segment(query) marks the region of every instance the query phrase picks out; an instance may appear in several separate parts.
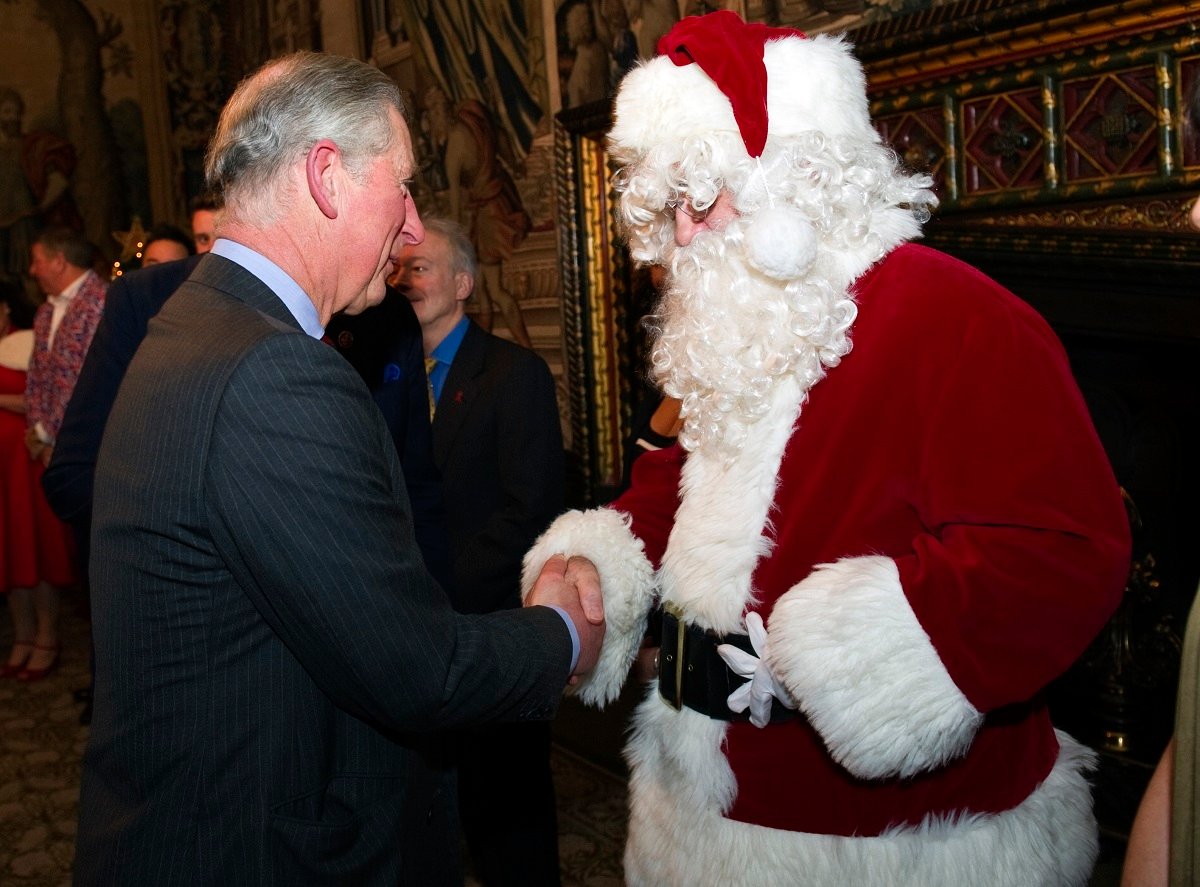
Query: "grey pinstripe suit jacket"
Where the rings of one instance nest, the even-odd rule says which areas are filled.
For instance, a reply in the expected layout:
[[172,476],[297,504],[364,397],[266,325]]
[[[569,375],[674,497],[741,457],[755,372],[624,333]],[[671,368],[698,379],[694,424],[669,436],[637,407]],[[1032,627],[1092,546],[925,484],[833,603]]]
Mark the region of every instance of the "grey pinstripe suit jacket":
[[570,640],[559,616],[544,607],[483,616],[457,616],[421,565],[394,446],[359,376],[334,350],[302,333],[282,303],[256,278],[220,256],[207,256],[155,319],[126,376],[107,426],[96,472],[92,567],[93,631],[97,649],[95,714],[84,766],[75,881],[84,884],[428,884],[452,878],[453,835],[434,801],[441,779],[434,730],[493,719],[540,719],[553,715],[569,668]]

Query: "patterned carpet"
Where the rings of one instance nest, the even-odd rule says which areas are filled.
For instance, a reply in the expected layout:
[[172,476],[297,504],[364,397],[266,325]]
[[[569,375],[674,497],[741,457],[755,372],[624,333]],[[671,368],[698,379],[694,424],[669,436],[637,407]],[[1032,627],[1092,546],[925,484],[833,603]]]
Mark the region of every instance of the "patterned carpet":
[[[71,884],[81,759],[88,731],[77,723],[81,706],[73,701],[72,691],[87,684],[88,632],[77,601],[64,600],[62,624],[63,653],[60,667],[40,683],[25,685],[12,680],[0,681],[0,883],[9,887],[57,887]],[[564,749],[556,748],[553,763],[559,801],[560,851],[564,887],[621,887],[621,857],[626,824],[624,779]],[[5,655],[11,642],[11,629],[5,616],[0,638],[0,655]]]
[[[74,852],[80,763],[88,731],[77,723],[81,706],[73,701],[72,691],[87,684],[88,640],[86,623],[78,612],[77,599],[67,596],[64,600],[60,630],[63,649],[59,667],[44,680],[28,685],[12,680],[0,680],[0,883],[18,885],[69,885]],[[0,656],[6,655],[11,643],[11,629],[5,612],[3,630],[0,634]]]

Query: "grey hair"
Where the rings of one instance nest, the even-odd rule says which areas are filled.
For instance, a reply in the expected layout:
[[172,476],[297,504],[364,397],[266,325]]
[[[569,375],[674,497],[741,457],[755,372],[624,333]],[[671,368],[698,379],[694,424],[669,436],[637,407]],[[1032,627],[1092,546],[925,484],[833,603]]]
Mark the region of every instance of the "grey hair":
[[404,105],[398,85],[379,69],[358,60],[330,54],[301,51],[271,61],[242,81],[224,108],[206,154],[205,169],[208,190],[224,200],[232,216],[260,223],[272,222],[285,197],[280,191],[284,170],[323,138],[337,143],[351,172],[360,182],[369,161],[387,153],[393,146],[393,131],[387,110],[394,109],[403,117]]
[[461,225],[449,219],[435,217],[433,218],[423,218],[422,222],[426,233],[433,232],[441,236],[447,241],[451,254],[451,266],[454,273],[467,272],[474,279],[478,280],[478,263],[475,248]]

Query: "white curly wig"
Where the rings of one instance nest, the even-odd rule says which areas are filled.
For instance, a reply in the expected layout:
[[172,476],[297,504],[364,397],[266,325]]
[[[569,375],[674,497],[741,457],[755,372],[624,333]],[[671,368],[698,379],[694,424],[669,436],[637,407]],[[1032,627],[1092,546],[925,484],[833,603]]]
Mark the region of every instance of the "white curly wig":
[[[797,377],[805,392],[850,350],[849,331],[857,311],[850,290],[855,279],[903,241],[917,237],[935,201],[929,176],[905,174],[870,123],[863,71],[842,39],[820,35],[810,38],[791,36],[765,43],[768,133],[761,157],[750,157],[728,99],[697,64],[678,65],[662,55],[627,74],[618,92],[608,150],[619,169],[613,183],[619,195],[619,217],[634,260],[670,269],[663,300],[649,323],[655,334],[651,373],[667,393],[683,400],[684,447],[719,446],[731,457],[755,420],[764,416],[774,382],[785,376]],[[718,231],[699,232],[687,247],[676,247],[674,215],[666,203],[685,192],[697,211],[712,206],[722,191],[729,192],[738,216]]]

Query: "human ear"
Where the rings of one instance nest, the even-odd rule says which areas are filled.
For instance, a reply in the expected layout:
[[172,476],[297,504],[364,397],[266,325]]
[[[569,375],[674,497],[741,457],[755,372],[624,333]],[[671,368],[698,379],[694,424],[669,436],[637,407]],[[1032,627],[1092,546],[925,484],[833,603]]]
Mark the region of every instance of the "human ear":
[[306,157],[306,171],[309,193],[322,213],[330,220],[338,217],[337,199],[339,195],[339,184],[337,173],[341,167],[341,157],[340,150],[334,141],[323,139],[318,141],[310,148]]
[[456,299],[461,301],[468,299],[475,287],[475,278],[469,273],[464,271],[455,274],[456,295]]

